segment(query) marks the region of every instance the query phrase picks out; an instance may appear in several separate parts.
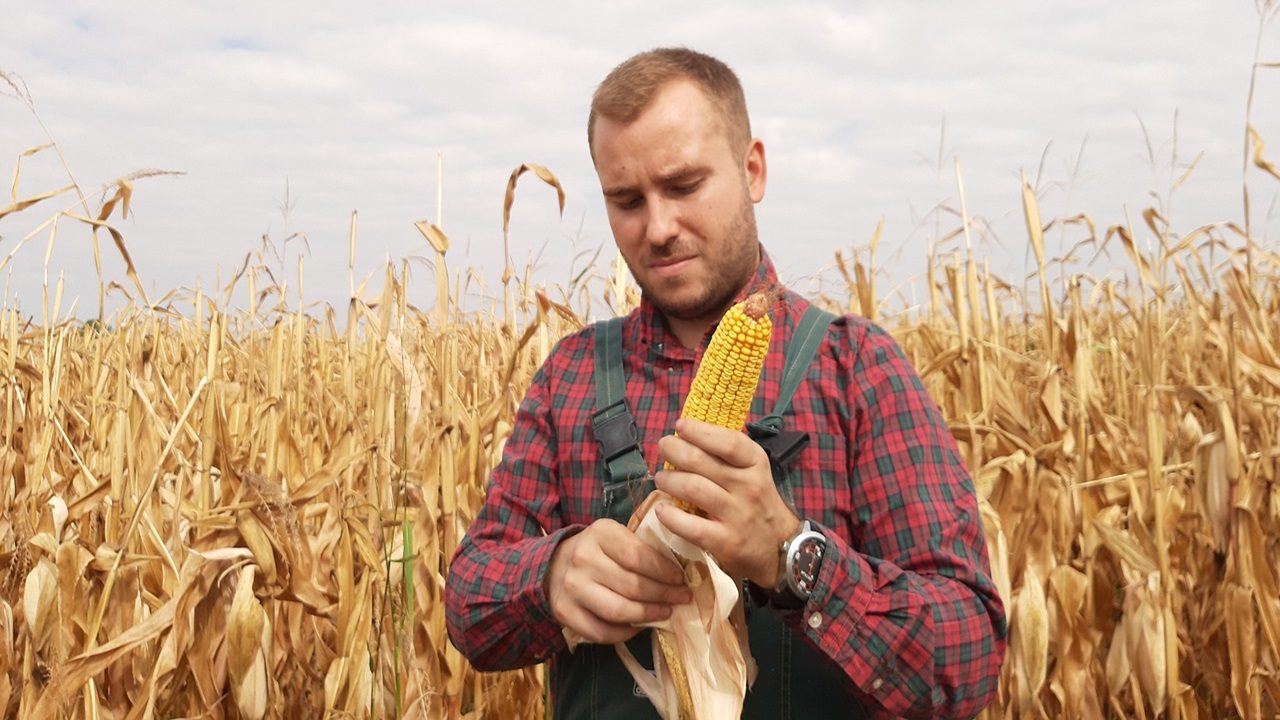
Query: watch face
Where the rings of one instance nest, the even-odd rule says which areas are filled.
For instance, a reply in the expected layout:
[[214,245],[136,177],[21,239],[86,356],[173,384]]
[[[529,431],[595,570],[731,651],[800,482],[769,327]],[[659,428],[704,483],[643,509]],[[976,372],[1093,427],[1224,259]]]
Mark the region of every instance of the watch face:
[[813,536],[802,538],[794,552],[790,568],[789,584],[794,592],[802,597],[807,598],[811,595],[816,585],[820,564],[825,546],[825,538],[815,532]]

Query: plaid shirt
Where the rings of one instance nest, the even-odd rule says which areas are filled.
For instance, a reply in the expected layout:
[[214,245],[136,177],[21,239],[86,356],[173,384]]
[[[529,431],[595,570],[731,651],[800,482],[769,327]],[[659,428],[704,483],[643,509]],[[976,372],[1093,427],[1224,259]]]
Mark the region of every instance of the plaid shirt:
[[[856,315],[834,321],[783,422],[787,429],[808,431],[812,442],[794,460],[803,479],[789,498],[799,514],[819,524],[828,544],[815,591],[803,611],[787,613],[786,623],[840,666],[874,717],[971,717],[993,696],[1005,647],[1006,626],[1003,607],[992,580],[973,486],[943,418],[895,341],[886,332]],[[593,334],[589,327],[560,341],[533,379],[500,462],[491,475],[484,506],[454,555],[446,588],[448,632],[456,646],[480,669],[514,668],[542,662],[566,647],[560,627],[551,614],[543,582],[553,550],[561,540],[604,515],[601,461],[589,422],[594,409]],[[644,301],[623,325],[626,392],[642,436],[642,453],[652,469],[659,466],[658,439],[672,431],[701,352],[684,348],[652,305]],[[751,420],[772,409],[778,394],[785,347],[808,302],[788,290],[772,311],[775,329]],[[779,286],[771,262],[766,256],[743,294]]]

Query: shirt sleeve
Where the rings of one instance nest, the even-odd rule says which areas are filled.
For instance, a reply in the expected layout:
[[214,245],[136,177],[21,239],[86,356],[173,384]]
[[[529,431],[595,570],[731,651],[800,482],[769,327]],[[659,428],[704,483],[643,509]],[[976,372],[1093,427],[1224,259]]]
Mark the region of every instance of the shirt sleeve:
[[555,472],[556,438],[551,418],[548,374],[540,369],[520,406],[500,464],[492,471],[483,507],[457,548],[449,568],[445,591],[447,632],[455,646],[479,670],[513,669],[542,662],[566,645],[560,627],[552,615],[543,584],[552,554],[560,541],[582,527],[563,526],[559,516],[559,490]]
[[969,718],[977,714],[995,694],[1007,633],[1004,609],[991,577],[974,487],[941,414],[896,342],[880,328],[870,324],[859,343],[850,389],[853,412],[850,464],[856,511],[855,537],[848,538],[823,527],[828,542],[815,591],[804,609],[786,620],[840,666],[879,717]]

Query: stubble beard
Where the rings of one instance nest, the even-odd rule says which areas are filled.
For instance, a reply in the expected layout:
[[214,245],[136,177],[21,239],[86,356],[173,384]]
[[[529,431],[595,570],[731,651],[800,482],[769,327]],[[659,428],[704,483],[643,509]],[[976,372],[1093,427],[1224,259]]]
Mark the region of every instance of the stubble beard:
[[[716,320],[726,311],[738,293],[745,285],[758,266],[758,235],[751,203],[747,201],[727,234],[734,239],[726,248],[732,252],[723,258],[702,257],[703,261],[709,264],[710,273],[706,287],[700,294],[682,302],[664,296],[662,292],[636,279],[644,295],[661,313],[670,318],[688,321],[709,319]],[[668,250],[668,254],[675,254],[680,249],[678,245]],[[632,268],[633,277],[638,277]]]

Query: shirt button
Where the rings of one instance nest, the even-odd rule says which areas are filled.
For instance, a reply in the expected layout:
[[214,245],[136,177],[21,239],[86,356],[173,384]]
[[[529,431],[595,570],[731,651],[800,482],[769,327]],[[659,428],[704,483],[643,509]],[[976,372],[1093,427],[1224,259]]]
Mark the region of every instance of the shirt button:
[[664,344],[660,342],[658,343],[657,343],[655,347],[657,352],[662,352],[664,348]]
[[822,624],[822,617],[820,613],[814,613],[808,618],[808,623],[811,628],[817,630]]
[[879,690],[883,685],[883,679],[877,677],[872,683],[872,690]]

